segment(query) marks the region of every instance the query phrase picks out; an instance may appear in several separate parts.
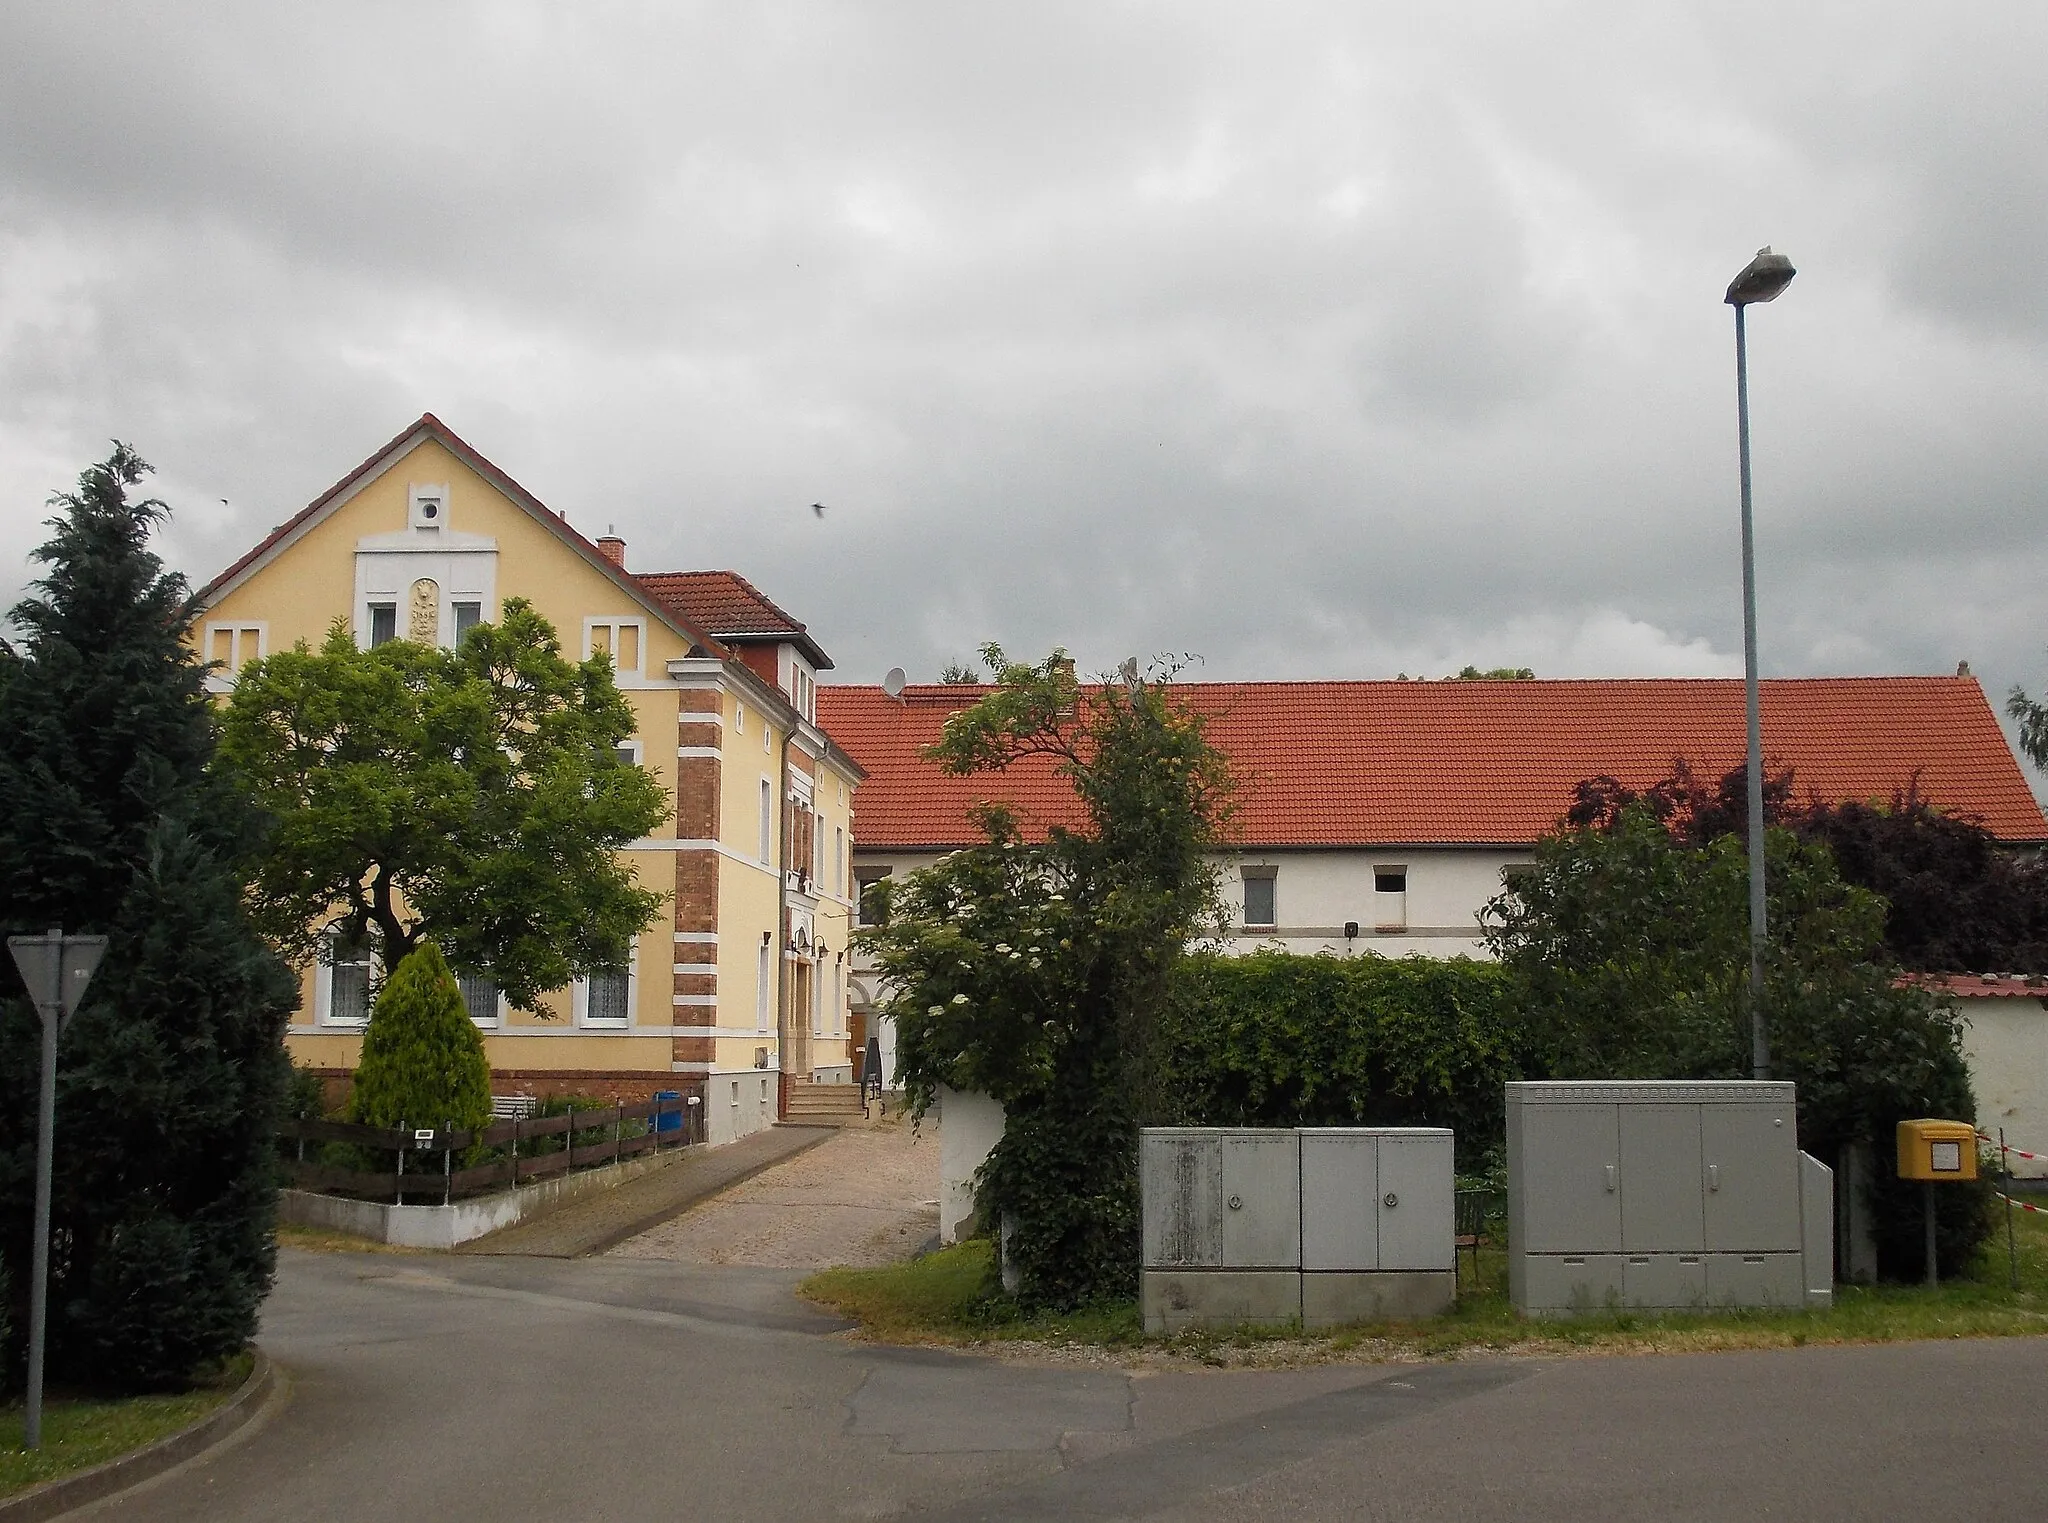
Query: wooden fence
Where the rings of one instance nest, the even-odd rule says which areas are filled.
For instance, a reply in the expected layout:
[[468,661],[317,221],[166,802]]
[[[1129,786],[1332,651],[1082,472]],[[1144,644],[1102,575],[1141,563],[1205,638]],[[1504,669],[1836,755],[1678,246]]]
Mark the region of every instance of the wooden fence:
[[[611,1164],[645,1153],[704,1141],[702,1106],[682,1097],[576,1110],[555,1116],[497,1121],[480,1129],[384,1128],[321,1120],[292,1120],[279,1124],[284,1179],[293,1188],[359,1198],[446,1204],[458,1197],[521,1186],[570,1170]],[[319,1158],[329,1144],[342,1144],[373,1153],[392,1154],[392,1169],[341,1167]],[[476,1150],[502,1150],[504,1155],[457,1167],[459,1158]]]

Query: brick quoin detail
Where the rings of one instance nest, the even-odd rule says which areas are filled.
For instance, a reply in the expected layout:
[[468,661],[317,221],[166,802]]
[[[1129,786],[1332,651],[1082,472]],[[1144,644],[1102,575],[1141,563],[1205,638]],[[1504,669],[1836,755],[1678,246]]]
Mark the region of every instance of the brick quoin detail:
[[723,728],[719,724],[692,722],[686,718],[678,723],[678,746],[722,749]]
[[[713,995],[717,993],[717,975],[713,973],[678,973],[673,975],[673,995]],[[687,1024],[700,1024],[701,1012],[692,1014]],[[679,1022],[687,1012],[687,1007],[677,1007],[676,1015]]]
[[710,1064],[714,1058],[714,1039],[708,1037],[688,1036],[672,1038],[672,1057],[675,1062]]
[[688,840],[717,840],[720,835],[721,764],[717,759],[705,757],[678,758],[676,791],[677,803],[677,837]]
[[717,918],[719,858],[715,851],[707,849],[689,849],[676,852],[675,920],[675,930],[685,932],[717,932]]
[[679,710],[684,713],[715,714],[722,713],[723,704],[719,692],[711,689],[683,689],[678,694]]

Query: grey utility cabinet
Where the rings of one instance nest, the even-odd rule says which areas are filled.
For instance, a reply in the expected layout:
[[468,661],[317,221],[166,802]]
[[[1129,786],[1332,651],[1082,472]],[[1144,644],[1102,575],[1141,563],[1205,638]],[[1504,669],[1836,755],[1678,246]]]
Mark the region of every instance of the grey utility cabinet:
[[1613,1306],[1668,1308],[1713,1305],[1825,1305],[1832,1296],[1832,1185],[1830,1171],[1798,1150],[1794,1085],[1752,1081],[1563,1081],[1515,1083],[1506,1086],[1511,1299],[1524,1313],[1551,1314]]
[[1141,1135],[1140,1167],[1143,1227],[1143,1310],[1149,1331],[1295,1320],[1319,1327],[1381,1315],[1422,1315],[1446,1308],[1454,1297],[1452,1135],[1448,1130],[1393,1128],[1270,1130],[1207,1128],[1147,1128]]

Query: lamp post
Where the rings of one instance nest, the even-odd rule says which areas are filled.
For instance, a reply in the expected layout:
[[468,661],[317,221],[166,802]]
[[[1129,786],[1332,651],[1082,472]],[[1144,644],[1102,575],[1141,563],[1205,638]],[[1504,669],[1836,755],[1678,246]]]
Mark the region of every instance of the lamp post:
[[1769,1053],[1764,993],[1764,959],[1766,924],[1763,786],[1759,688],[1745,314],[1747,305],[1775,300],[1797,273],[1788,258],[1765,247],[1730,283],[1724,301],[1734,307],[1739,441],[1747,738],[1747,793],[1750,923],[1750,964],[1749,981],[1753,1078],[1769,1078]]

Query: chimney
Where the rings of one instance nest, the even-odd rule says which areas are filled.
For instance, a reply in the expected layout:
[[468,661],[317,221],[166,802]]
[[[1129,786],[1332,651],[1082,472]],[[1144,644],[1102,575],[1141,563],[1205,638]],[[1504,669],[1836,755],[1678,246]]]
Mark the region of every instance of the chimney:
[[600,553],[613,564],[623,571],[626,565],[626,545],[623,539],[613,534],[608,534],[597,538],[595,544]]
[[1972,676],[1970,665],[1967,660],[1957,662],[1956,677],[1965,678]]

